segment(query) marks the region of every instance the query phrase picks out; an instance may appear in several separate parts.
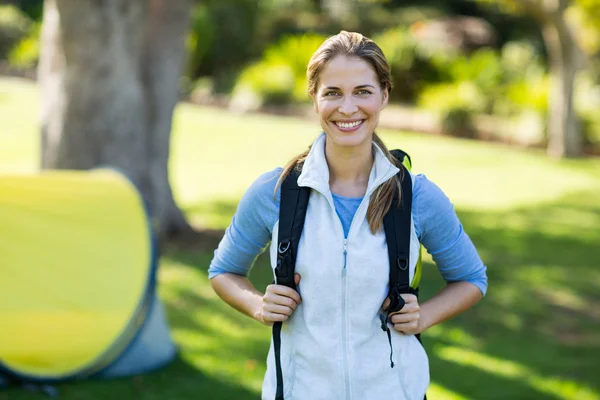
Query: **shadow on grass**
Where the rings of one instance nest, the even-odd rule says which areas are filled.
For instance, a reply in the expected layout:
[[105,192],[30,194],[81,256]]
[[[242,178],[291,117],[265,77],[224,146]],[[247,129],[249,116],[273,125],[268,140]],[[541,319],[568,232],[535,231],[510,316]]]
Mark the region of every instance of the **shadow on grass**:
[[[575,397],[596,399],[600,386],[597,376],[600,365],[600,267],[600,187],[566,196],[555,201],[506,211],[475,212],[458,209],[459,217],[488,267],[489,291],[485,299],[472,310],[425,333],[423,339],[430,358],[432,381],[450,391],[468,398],[502,399],[507,398],[566,399]],[[180,299],[191,306],[208,308],[234,329],[250,329],[256,322],[242,318],[217,298],[198,297],[193,289],[179,293]],[[268,347],[268,335],[262,334],[242,341],[224,341],[229,349],[215,348],[206,352],[216,356],[239,351],[263,364]],[[213,251],[187,251],[167,252],[166,257],[193,266],[205,275]],[[422,281],[421,302],[432,296],[445,285],[433,264],[426,261]],[[260,291],[273,280],[266,253],[259,257],[251,274],[251,279]],[[223,331],[187,318],[182,311],[175,319],[176,324],[211,335],[222,335]],[[235,209],[234,202],[218,206],[221,220],[230,220]],[[179,313],[174,306],[169,306],[170,313]],[[219,243],[215,239],[212,249]]]
[[[183,359],[180,354],[176,360],[164,368],[147,374],[126,378],[106,380],[93,380],[71,383],[60,384],[56,386],[62,399],[79,400],[160,400],[169,399],[186,400],[209,399],[249,399],[258,398],[257,394],[232,382],[218,380],[205,374]],[[45,394],[32,392],[18,388],[0,390],[0,400],[46,400],[51,398]]]

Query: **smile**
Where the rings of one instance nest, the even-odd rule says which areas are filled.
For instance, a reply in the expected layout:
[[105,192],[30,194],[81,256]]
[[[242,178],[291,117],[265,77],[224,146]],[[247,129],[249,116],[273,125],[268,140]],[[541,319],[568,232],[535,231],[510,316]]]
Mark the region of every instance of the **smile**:
[[365,121],[363,120],[357,120],[359,121],[345,122],[339,121],[335,121],[334,124],[341,130],[347,131],[351,131],[356,129]]

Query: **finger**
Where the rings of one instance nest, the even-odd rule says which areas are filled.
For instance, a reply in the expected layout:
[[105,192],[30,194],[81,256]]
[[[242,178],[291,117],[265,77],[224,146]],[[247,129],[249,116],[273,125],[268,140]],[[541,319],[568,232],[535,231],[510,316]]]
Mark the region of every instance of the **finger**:
[[276,304],[266,303],[263,308],[264,310],[272,313],[285,315],[289,316],[293,313],[293,309],[287,306],[280,305]]
[[274,296],[287,297],[293,300],[296,304],[300,304],[302,302],[302,298],[300,297],[300,293],[286,286],[282,286],[280,285],[277,287],[273,288],[271,294]]
[[272,304],[281,306],[285,306],[291,308],[292,310],[296,310],[298,303],[293,299],[289,297],[272,294],[268,294],[264,296],[263,301],[266,304]]
[[295,273],[294,278],[294,279],[296,286],[298,286],[300,282],[301,279],[301,275],[297,273]]
[[272,294],[291,298],[292,299],[297,303],[301,303],[301,298],[298,292],[286,286],[280,285],[269,285],[271,286],[267,287],[267,292]]
[[275,313],[263,310],[263,320],[268,323],[278,322],[282,322],[288,320],[288,316],[283,314]]
[[394,314],[391,318],[391,322],[395,324],[400,323],[409,323],[414,321],[418,321],[420,317],[420,315],[417,311],[417,313],[399,314]]
[[420,311],[420,307],[418,303],[405,303],[405,305],[396,313],[403,313],[403,314],[416,312]]
[[406,323],[394,324],[393,326],[395,330],[406,334],[411,334],[418,333],[418,323],[419,322],[415,321],[410,323]]
[[382,310],[387,310],[390,304],[390,300],[388,296],[384,301],[382,305]]
[[414,294],[404,293],[406,294],[401,294],[401,297],[404,299],[405,303],[418,303],[418,299]]
[[[301,275],[295,272],[294,279],[296,286],[296,290],[298,293],[299,294],[300,290],[299,286],[301,278]],[[299,305],[302,301],[302,297],[299,295],[299,299],[298,303]]]

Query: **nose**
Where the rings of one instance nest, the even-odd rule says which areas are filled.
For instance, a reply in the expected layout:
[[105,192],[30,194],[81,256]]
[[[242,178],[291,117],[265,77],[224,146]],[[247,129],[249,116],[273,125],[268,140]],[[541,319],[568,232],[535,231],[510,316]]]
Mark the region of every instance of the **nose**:
[[338,108],[338,112],[345,115],[351,115],[358,111],[358,107],[355,103],[353,97],[354,96],[345,96],[342,100],[341,104]]

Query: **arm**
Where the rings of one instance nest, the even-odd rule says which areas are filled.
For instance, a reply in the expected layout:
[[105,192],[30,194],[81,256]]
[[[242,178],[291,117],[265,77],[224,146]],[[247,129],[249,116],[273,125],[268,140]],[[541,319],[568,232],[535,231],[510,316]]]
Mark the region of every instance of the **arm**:
[[220,298],[237,310],[250,317],[258,320],[257,316],[262,305],[263,294],[256,289],[248,279],[244,276],[228,273],[223,273],[211,279],[211,283],[212,287]]
[[[397,313],[392,315],[391,320],[394,325],[394,329],[407,334],[418,334],[435,325],[450,319],[475,305],[483,296],[479,288],[469,282],[461,281],[463,282],[451,282],[433,297],[419,305],[417,297],[411,294],[403,294],[402,296],[407,304]],[[384,310],[389,305],[389,299],[384,304]]]
[[[298,293],[294,290],[284,286],[278,285],[269,285],[264,295],[254,288],[252,284],[246,277],[229,273],[225,273],[217,276],[211,280],[211,285],[220,298],[237,310],[254,319],[264,324],[269,326],[278,321],[286,321],[300,303],[301,299]],[[299,284],[300,280],[300,276],[296,273],[296,283]]]
[[421,312],[421,317],[419,321],[418,331],[421,332],[435,325],[454,317],[470,308],[484,297],[478,287],[468,282],[463,281],[450,283],[434,296],[426,301],[420,306]]
[[447,320],[465,311],[477,303],[483,296],[487,289],[486,269],[469,237],[464,231],[452,204],[439,188],[420,174],[415,181],[415,191],[413,217],[417,234],[421,242],[432,256],[441,274],[448,284],[437,294],[420,305],[414,295],[402,295],[407,303],[400,312],[391,317],[395,329],[405,333],[413,334],[422,332],[432,326]]
[[241,199],[232,221],[216,250],[208,272],[212,287],[220,298],[237,310],[267,325],[287,319],[296,308],[301,299],[297,292],[288,288],[277,285],[269,285],[264,295],[256,289],[246,277],[257,256],[262,252],[270,240],[271,236],[271,228],[275,223],[278,217],[278,196],[273,200],[273,191],[281,169],[276,169],[259,177],[247,191]]

